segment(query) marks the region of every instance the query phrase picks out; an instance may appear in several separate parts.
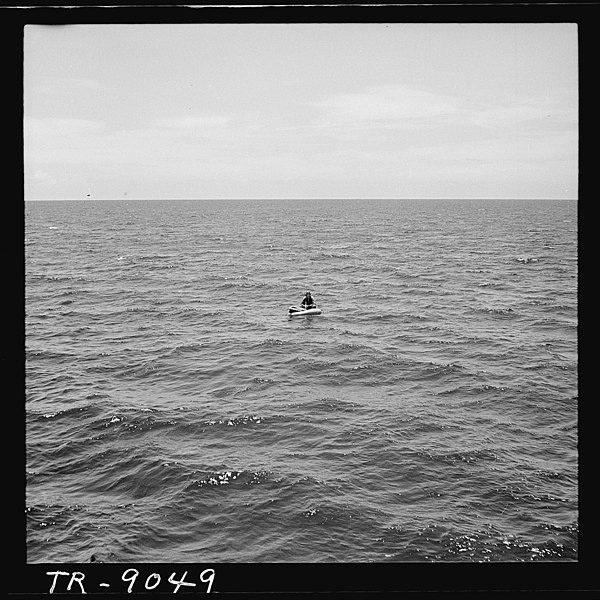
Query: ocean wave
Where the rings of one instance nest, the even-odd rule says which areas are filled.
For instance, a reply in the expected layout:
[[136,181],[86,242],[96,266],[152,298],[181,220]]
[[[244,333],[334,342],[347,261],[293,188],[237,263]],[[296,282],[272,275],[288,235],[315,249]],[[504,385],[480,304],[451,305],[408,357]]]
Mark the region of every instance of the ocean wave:
[[514,319],[520,316],[518,312],[514,309],[510,307],[483,307],[476,310],[481,313],[486,313],[494,317],[503,318],[507,318]]
[[[285,201],[244,202],[27,203],[26,240],[37,242],[27,247],[26,294],[27,561],[186,562],[198,558],[218,562],[577,561],[577,220],[570,203],[333,201],[314,202],[308,211]],[[286,310],[309,287],[325,313],[313,319],[287,320]],[[48,222],[69,231],[68,237],[47,230]],[[315,262],[301,249],[308,244],[318,258]]]
[[478,463],[482,461],[498,461],[498,454],[494,451],[486,449],[477,449],[475,450],[439,453],[427,452],[418,452],[419,456],[426,458],[435,462],[440,462],[453,465],[461,463]]
[[183,491],[188,493],[199,488],[215,488],[226,485],[247,486],[251,486],[263,484],[269,480],[272,474],[267,471],[245,471],[226,470],[222,471],[211,471],[207,473],[200,479],[194,478],[187,484]]

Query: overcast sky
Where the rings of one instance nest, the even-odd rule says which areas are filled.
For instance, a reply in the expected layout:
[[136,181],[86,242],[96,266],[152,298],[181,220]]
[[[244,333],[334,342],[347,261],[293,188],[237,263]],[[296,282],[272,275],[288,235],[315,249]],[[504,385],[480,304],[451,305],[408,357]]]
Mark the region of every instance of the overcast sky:
[[577,25],[566,24],[306,24],[114,25],[26,26],[24,35],[25,199],[147,198],[577,198],[578,129]]

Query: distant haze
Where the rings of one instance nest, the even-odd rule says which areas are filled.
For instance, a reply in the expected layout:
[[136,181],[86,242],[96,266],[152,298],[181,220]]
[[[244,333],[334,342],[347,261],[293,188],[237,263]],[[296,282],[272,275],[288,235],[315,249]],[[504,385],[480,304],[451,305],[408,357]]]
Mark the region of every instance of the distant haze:
[[25,26],[24,43],[25,199],[250,198],[578,198],[578,86],[577,25],[566,24],[382,24],[118,25]]

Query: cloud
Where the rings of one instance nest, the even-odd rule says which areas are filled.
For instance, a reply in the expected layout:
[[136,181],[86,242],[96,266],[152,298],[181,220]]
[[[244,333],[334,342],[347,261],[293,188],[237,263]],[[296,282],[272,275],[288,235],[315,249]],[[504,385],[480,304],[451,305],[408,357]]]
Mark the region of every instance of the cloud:
[[515,126],[540,126],[544,127],[565,124],[576,124],[578,119],[577,110],[577,104],[564,105],[544,97],[536,99],[522,99],[491,106],[479,107],[471,107],[464,111],[464,119],[466,124],[488,129],[500,129]]
[[45,185],[49,186],[53,186],[64,183],[68,180],[63,177],[58,177],[46,171],[40,170],[36,170],[33,174],[31,179],[36,183]]
[[415,160],[437,165],[450,164],[484,162],[490,164],[510,163],[521,164],[541,163],[556,160],[569,159],[576,163],[578,148],[578,137],[576,133],[568,132],[550,132],[542,134],[536,134],[488,138],[484,140],[468,140],[424,146],[410,149],[410,156]]
[[361,92],[335,94],[321,101],[312,104],[324,112],[324,122],[333,125],[358,123],[362,124],[380,121],[396,121],[439,117],[456,114],[459,110],[454,101],[446,97],[410,87],[397,85],[389,85],[369,88]]
[[24,118],[24,132],[26,136],[41,136],[54,137],[84,134],[89,134],[101,132],[104,128],[104,124],[98,121],[86,119],[68,118],[47,118],[27,117]]
[[546,129],[552,126],[573,125],[577,123],[577,98],[572,94],[560,93],[535,97],[486,97],[465,95],[453,97],[403,85],[386,85],[367,88],[359,92],[334,94],[320,101],[310,103],[322,113],[310,127],[324,129],[328,127],[345,135],[358,131],[389,129],[413,129],[430,130],[447,126],[500,130],[524,125]]
[[158,119],[155,123],[156,126],[169,129],[180,130],[189,130],[208,129],[227,125],[231,121],[230,117],[213,115],[214,116],[197,116],[175,117]]
[[70,94],[79,91],[99,91],[105,88],[98,80],[90,78],[76,78],[58,77],[42,76],[39,83],[36,86],[37,91],[44,94],[53,95]]
[[69,118],[48,118],[26,117],[24,121],[25,151],[26,163],[33,164],[48,163],[69,165],[82,164],[110,164],[133,165],[164,166],[169,162],[186,161],[190,156],[209,157],[216,144],[223,146],[222,137],[231,138],[222,128],[229,122],[228,117],[218,116],[164,118],[134,129],[115,129],[100,121]]

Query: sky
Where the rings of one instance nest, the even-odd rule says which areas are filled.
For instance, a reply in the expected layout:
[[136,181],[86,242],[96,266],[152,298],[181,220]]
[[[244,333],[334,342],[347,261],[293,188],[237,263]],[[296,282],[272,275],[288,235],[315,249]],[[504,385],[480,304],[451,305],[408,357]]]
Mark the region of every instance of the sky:
[[170,24],[26,25],[24,31],[24,199],[303,198],[578,198],[578,80],[577,25],[573,23],[509,23],[489,24],[403,23],[283,24]]

